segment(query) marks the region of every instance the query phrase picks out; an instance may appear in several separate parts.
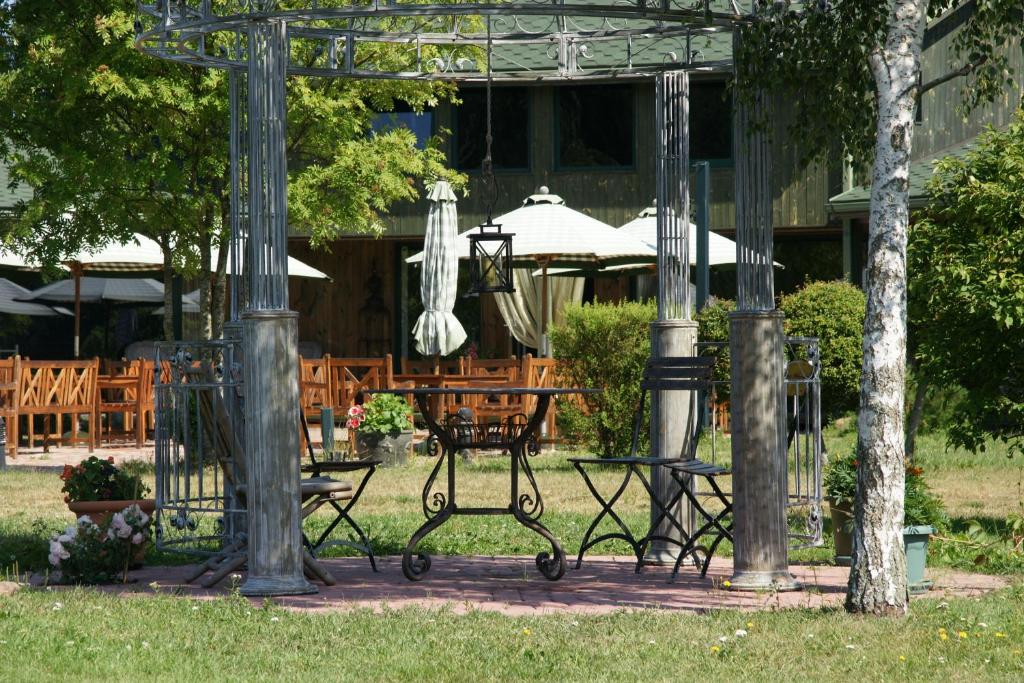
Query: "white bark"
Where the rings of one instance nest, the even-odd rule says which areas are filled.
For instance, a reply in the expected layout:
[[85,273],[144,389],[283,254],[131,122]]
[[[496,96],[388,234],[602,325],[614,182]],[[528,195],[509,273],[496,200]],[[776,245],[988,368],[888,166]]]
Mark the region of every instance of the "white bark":
[[904,482],[904,409],[907,297],[906,251],[909,214],[909,171],[915,95],[928,0],[889,0],[889,20],[885,43],[871,53],[869,59],[876,86],[878,120],[870,206],[867,301],[863,343],[863,362],[858,429],[858,479],[853,552],[846,605],[849,611],[878,614],[905,614],[908,601],[905,557],[902,538]]

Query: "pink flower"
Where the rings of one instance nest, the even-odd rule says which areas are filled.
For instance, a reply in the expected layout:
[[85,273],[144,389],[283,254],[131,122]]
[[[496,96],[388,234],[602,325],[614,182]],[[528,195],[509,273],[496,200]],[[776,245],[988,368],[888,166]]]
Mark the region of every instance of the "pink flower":
[[138,532],[132,536],[131,541],[133,545],[138,545],[142,543],[144,539],[142,532]]
[[346,421],[346,427],[351,430],[357,430],[362,422],[356,419],[350,419]]

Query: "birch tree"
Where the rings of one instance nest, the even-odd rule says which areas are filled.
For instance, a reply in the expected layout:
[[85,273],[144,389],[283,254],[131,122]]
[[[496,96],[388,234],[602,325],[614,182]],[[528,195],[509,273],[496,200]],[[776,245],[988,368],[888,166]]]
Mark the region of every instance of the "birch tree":
[[[872,167],[862,376],[858,420],[858,486],[855,504],[854,546],[846,603],[848,611],[881,615],[905,614],[908,602],[905,559],[902,543],[904,478],[904,406],[907,328],[907,236],[909,220],[909,179],[915,103],[924,90],[955,78],[965,78],[964,103],[969,107],[992,99],[1008,78],[1005,55],[998,49],[1019,36],[1020,3],[1003,0],[961,2],[917,0],[826,0],[790,6],[790,2],[755,3],[761,10],[754,17],[736,59],[736,96],[747,97],[758,87],[765,87],[791,102],[794,139],[800,139],[805,161],[851,157]],[[963,63],[927,83],[921,85],[921,47],[927,20],[960,5],[969,13],[953,44]]]

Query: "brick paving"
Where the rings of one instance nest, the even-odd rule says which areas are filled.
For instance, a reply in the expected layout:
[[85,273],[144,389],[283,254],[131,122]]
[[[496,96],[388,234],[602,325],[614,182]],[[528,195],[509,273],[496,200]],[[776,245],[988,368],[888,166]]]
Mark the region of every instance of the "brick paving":
[[[318,585],[319,594],[276,598],[277,603],[303,613],[367,608],[379,610],[408,607],[449,608],[461,613],[476,610],[492,611],[510,615],[537,615],[567,613],[599,614],[625,610],[657,609],[678,612],[701,613],[719,609],[762,610],[839,606],[843,600],[848,570],[843,567],[796,565],[790,569],[805,587],[803,591],[786,593],[755,593],[730,591],[722,586],[731,571],[731,559],[714,559],[707,577],[703,581],[693,569],[684,569],[674,582],[669,582],[670,567],[649,567],[635,575],[630,557],[588,557],[580,570],[569,569],[561,581],[549,582],[537,572],[532,557],[465,557],[435,556],[429,573],[421,582],[410,582],[402,576],[400,556],[378,558],[379,573],[372,573],[365,558],[326,559],[324,563],[339,581],[334,587]],[[191,567],[147,567],[131,574],[132,583],[125,586],[104,586],[101,590],[136,595],[159,593],[206,599],[224,595],[231,590],[231,579],[210,590],[183,582]],[[1002,577],[941,570],[928,570],[936,586],[924,599],[978,595],[1008,585]]]

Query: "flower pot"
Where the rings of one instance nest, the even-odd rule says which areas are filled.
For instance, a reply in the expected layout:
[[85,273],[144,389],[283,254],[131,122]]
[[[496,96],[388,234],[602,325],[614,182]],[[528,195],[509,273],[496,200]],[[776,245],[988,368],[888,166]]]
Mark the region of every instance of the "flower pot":
[[932,587],[932,581],[925,579],[925,572],[927,557],[927,552],[930,535],[935,532],[935,528],[930,526],[911,526],[903,528],[904,545],[907,563],[907,571],[908,589],[911,594],[921,594],[927,592]]
[[852,524],[853,520],[852,501],[845,500],[838,502],[830,498],[828,500],[833,529],[833,537],[835,549],[835,561],[837,566],[850,566],[853,543]]
[[406,463],[412,450],[412,440],[413,434],[410,429],[396,434],[384,434],[377,432],[370,432],[356,431],[355,440],[356,451],[360,458],[372,458],[379,459],[384,467],[402,465]]
[[132,505],[138,505],[141,511],[151,516],[155,508],[155,499],[139,499],[135,500],[76,501],[68,501],[67,504],[70,511],[75,513],[76,519],[84,515],[90,519],[96,524],[100,525],[107,521],[114,513],[119,512]]

